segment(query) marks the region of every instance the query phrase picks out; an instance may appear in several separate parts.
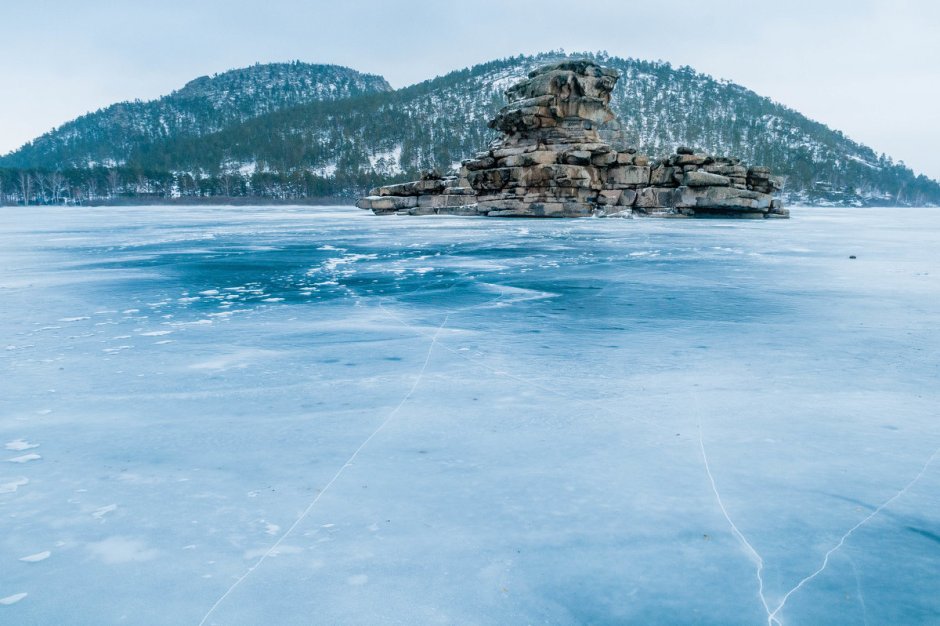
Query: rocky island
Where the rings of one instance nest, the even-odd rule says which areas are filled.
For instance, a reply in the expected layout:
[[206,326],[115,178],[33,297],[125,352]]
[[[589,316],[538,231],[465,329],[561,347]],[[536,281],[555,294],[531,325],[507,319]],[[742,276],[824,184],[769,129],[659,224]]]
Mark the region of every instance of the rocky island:
[[630,217],[634,216],[675,217],[787,218],[790,212],[772,194],[782,188],[782,180],[764,167],[748,167],[738,159],[704,154],[687,147],[679,147],[674,155],[653,161],[633,148],[612,146],[601,137],[600,127],[616,119],[609,106],[612,89],[620,75],[589,60],[570,60],[541,67],[506,91],[508,102],[488,125],[504,134],[486,150],[463,162],[459,172],[446,176],[430,170],[417,181],[379,187],[356,203],[359,208],[372,210],[376,215],[484,215],[492,217]]

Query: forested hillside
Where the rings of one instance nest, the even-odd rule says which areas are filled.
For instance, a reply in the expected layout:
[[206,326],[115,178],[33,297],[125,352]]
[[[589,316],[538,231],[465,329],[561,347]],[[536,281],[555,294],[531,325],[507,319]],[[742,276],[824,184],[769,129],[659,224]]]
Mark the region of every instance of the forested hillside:
[[[458,71],[398,90],[389,90],[384,80],[339,68],[335,89],[327,79],[301,87],[279,78],[292,65],[266,65],[267,79],[259,84],[285,86],[260,90],[258,80],[238,81],[239,70],[211,79],[198,79],[164,100],[200,101],[206,108],[204,117],[175,116],[175,125],[165,123],[166,115],[134,117],[136,133],[119,143],[93,142],[93,133],[73,142],[59,130],[0,160],[0,166],[30,168],[43,178],[59,172],[68,187],[89,198],[94,194],[167,197],[252,196],[293,199],[321,196],[354,196],[376,184],[413,177],[421,170],[432,166],[446,171],[488,144],[496,136],[485,124],[504,103],[503,91],[533,68],[566,56],[590,56],[622,72],[611,105],[621,119],[604,130],[610,141],[636,147],[654,157],[670,153],[680,144],[766,166],[787,177],[785,193],[790,202],[851,205],[911,205],[940,204],[940,185],[829,128],[738,85],[664,63],[595,55],[547,53],[499,60]],[[5,193],[15,194],[24,174],[10,169],[0,175]],[[74,155],[94,154],[81,163]],[[225,111],[215,118],[208,112]]]
[[0,160],[0,166],[22,168],[66,169],[127,164],[133,152],[143,146],[171,138],[194,137],[216,132],[233,124],[284,108],[311,102],[342,99],[378,91],[390,91],[392,87],[381,77],[363,74],[345,67],[294,62],[253,66],[195,79],[171,94],[153,101],[122,102],[82,116],[47,133]]

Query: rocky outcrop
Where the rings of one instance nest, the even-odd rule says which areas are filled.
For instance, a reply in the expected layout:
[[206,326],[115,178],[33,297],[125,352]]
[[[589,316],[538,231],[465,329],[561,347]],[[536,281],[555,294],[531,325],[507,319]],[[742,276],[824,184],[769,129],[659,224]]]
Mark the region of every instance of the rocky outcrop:
[[747,167],[737,159],[705,155],[687,147],[679,147],[674,155],[655,161],[631,148],[617,149],[603,141],[597,129],[615,118],[608,105],[619,74],[585,60],[556,63],[531,72],[527,78],[506,90],[508,102],[488,125],[505,134],[485,151],[464,162],[458,174],[445,177],[434,171],[425,173],[419,181],[380,187],[356,204],[377,214],[427,215],[432,214],[482,215],[494,217],[583,217],[587,216],[730,217],[758,218],[788,217],[788,211],[771,194],[781,189],[783,181],[765,167]]

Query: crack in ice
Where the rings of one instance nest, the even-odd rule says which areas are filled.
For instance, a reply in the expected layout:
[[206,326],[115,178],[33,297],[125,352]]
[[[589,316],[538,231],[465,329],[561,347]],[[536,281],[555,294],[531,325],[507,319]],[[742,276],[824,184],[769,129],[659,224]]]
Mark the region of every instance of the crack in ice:
[[831,556],[840,549],[854,532],[873,518],[884,509],[907,492],[911,487],[921,479],[940,452],[940,448],[937,448],[924,464],[916,476],[912,479],[900,490],[846,532],[835,546],[825,553],[822,565],[815,571],[804,578],[795,586],[786,593],[779,604],[768,617],[768,626],[774,622],[781,623],[776,616],[785,606],[789,598],[824,571],[828,566]]
[[232,592],[254,571],[269,557],[309,514],[320,499],[341,476],[354,462],[358,455],[384,428],[395,416],[414,393],[422,379],[430,361],[431,356],[439,335],[452,313],[447,313],[432,337],[425,359],[411,387],[395,408],[390,412],[386,418],[360,445],[308,505],[302,513],[270,548],[220,596],[199,622],[199,626],[203,626],[211,615]]
[[[378,305],[381,310],[421,336],[429,337],[431,341],[424,361],[412,386],[399,403],[386,418],[353,453],[292,524],[265,553],[220,596],[199,622],[199,626],[203,626],[211,615],[231,593],[269,557],[273,554],[282,543],[309,514],[320,499],[354,461],[358,455],[368,444],[395,416],[413,394],[425,374],[433,350],[436,345],[443,345],[438,342],[438,337],[452,314],[489,305],[503,298],[505,294],[504,289],[495,297],[481,304],[454,309],[446,313],[443,320],[432,335],[420,331],[387,311],[380,300]],[[357,305],[361,297],[355,290],[345,287]],[[407,295],[413,295],[427,289],[425,286],[412,291]],[[449,351],[455,352],[449,347]]]
[[924,464],[919,472],[900,490],[842,535],[837,544],[827,551],[819,568],[804,578],[786,593],[772,611],[765,596],[763,574],[764,560],[733,521],[724,504],[712,472],[704,444],[701,421],[698,426],[700,448],[707,476],[721,512],[730,526],[733,534],[744,547],[749,556],[755,563],[759,597],[767,615],[767,626],[783,625],[782,619],[778,616],[792,596],[818,576],[828,567],[831,556],[840,549],[854,532],[873,518],[904,494],[923,477],[929,467],[940,453],[940,448],[937,448]]
[[763,559],[733,521],[724,504],[718,489],[716,481],[712,473],[705,447],[701,424],[699,422],[698,429],[700,448],[707,476],[721,512],[730,526],[733,534],[744,547],[757,567],[756,574],[758,582],[758,594],[762,604],[768,616],[768,624],[776,621],[764,594],[763,570],[764,564]]

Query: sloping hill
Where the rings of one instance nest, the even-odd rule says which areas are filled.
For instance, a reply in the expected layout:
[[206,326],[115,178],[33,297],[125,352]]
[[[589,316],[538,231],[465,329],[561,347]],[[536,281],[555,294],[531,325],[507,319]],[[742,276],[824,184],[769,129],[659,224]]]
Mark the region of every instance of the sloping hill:
[[334,65],[318,65],[295,62],[260,65],[228,71],[214,76],[197,78],[171,94],[153,101],[122,102],[83,116],[47,133],[0,160],[1,167],[60,169],[90,167],[96,165],[124,165],[133,151],[143,146],[171,138],[196,137],[219,131],[229,125],[284,108],[312,102],[347,98],[373,92],[390,91],[391,87],[383,78]]
[[[621,120],[603,131],[611,141],[637,147],[655,158],[685,144],[717,155],[738,156],[752,164],[766,165],[787,177],[786,196],[790,202],[851,205],[913,205],[940,204],[940,185],[828,127],[738,85],[665,63],[588,54],[566,55],[553,52],[498,60],[461,70],[398,90],[388,90],[381,79],[334,93],[345,98],[318,97],[292,107],[287,99],[278,100],[283,106],[253,105],[257,92],[236,81],[240,69],[213,79],[198,79],[169,98],[196,99],[208,106],[228,110],[226,123],[203,123],[193,132],[183,123],[167,126],[164,116],[138,122],[136,140],[110,148],[108,142],[90,142],[84,152],[96,152],[91,161],[124,165],[125,178],[152,178],[158,182],[145,188],[158,195],[254,195],[292,198],[319,195],[353,196],[376,184],[413,177],[424,168],[449,169],[485,146],[496,136],[485,124],[505,102],[503,91],[537,66],[567,57],[591,57],[622,72],[611,105]],[[55,150],[32,154],[24,149],[0,162],[0,166],[62,167],[63,159],[48,158]],[[228,92],[216,87],[203,90],[201,83],[230,75]]]

